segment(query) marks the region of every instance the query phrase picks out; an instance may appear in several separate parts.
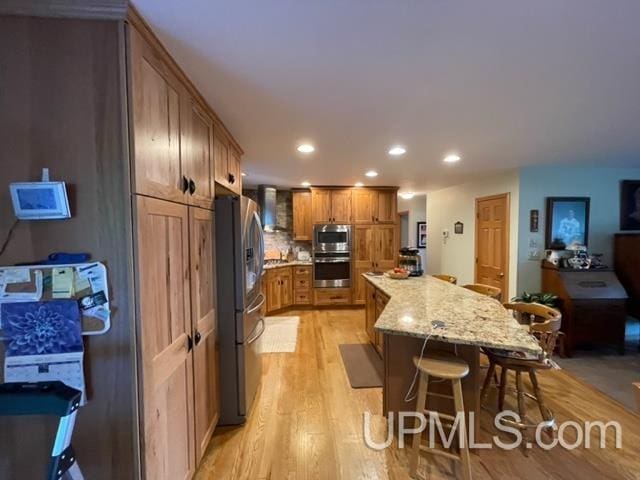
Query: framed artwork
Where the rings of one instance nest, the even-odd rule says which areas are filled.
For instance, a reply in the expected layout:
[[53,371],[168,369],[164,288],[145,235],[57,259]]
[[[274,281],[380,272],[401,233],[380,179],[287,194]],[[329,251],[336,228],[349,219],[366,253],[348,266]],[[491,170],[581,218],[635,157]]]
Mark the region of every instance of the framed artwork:
[[588,245],[589,212],[590,206],[590,198],[586,197],[547,197],[547,204],[546,233],[546,249],[564,249],[573,245]]
[[537,209],[534,209],[530,210],[530,232],[533,233],[537,233],[539,230],[539,212]]
[[621,196],[620,219],[620,230],[640,230],[640,180],[626,180],[621,182]]
[[461,222],[456,222],[454,225],[454,233],[457,234],[463,234],[464,232],[464,224]]
[[417,244],[418,248],[426,248],[427,238],[427,231],[426,222],[417,222]]

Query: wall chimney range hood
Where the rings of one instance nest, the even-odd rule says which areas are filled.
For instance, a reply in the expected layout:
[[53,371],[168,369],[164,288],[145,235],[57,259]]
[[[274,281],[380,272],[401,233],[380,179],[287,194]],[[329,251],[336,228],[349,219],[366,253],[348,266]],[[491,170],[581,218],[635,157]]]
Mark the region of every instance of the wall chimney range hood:
[[260,216],[264,231],[269,232],[285,230],[277,225],[277,215],[276,210],[277,200],[276,202],[277,191],[275,186],[265,185],[258,185],[258,204],[260,208]]

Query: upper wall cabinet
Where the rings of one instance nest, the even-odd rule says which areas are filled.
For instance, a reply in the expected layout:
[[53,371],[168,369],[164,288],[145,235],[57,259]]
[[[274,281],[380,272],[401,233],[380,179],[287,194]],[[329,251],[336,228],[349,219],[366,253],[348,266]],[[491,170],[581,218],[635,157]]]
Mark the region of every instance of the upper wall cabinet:
[[183,127],[181,131],[181,147],[183,163],[184,175],[182,188],[187,196],[189,204],[210,209],[213,209],[214,191],[213,124],[213,120],[201,106],[192,98],[187,98],[184,103],[185,111],[183,118]]
[[214,130],[214,149],[215,171],[215,182],[229,190],[235,193],[241,194],[241,175],[240,154],[219,127]]
[[312,218],[313,224],[331,223],[342,224],[350,224],[352,221],[352,193],[351,189],[312,189]]
[[292,196],[293,224],[293,239],[297,241],[312,241],[312,231],[313,225],[311,215],[311,191],[293,191]]
[[182,85],[157,53],[141,36],[135,29],[130,28],[130,48],[132,100],[131,102],[133,134],[133,192],[179,202],[185,202],[185,185],[186,172],[182,161],[181,142],[181,103],[185,100]]
[[353,190],[352,196],[353,224],[377,224],[396,223],[397,209],[396,189],[383,189],[357,188]]

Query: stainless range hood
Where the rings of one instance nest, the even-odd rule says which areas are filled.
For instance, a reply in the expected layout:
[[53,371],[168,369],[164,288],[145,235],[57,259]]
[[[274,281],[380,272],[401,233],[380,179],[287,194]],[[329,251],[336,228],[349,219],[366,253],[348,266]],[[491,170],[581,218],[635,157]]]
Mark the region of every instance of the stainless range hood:
[[276,210],[277,206],[277,190],[275,186],[263,185],[258,185],[258,203],[260,210],[260,216],[264,231],[269,232],[285,230],[277,225],[277,214]]

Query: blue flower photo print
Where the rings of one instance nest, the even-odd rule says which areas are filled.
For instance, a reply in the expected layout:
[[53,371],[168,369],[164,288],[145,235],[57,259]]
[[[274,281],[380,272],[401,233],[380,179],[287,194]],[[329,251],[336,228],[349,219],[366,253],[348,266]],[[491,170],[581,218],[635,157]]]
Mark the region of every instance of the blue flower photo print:
[[78,352],[83,350],[79,307],[75,300],[54,300],[46,302],[31,302],[5,303],[1,304],[2,329],[5,339],[6,354],[10,356],[39,355]]

